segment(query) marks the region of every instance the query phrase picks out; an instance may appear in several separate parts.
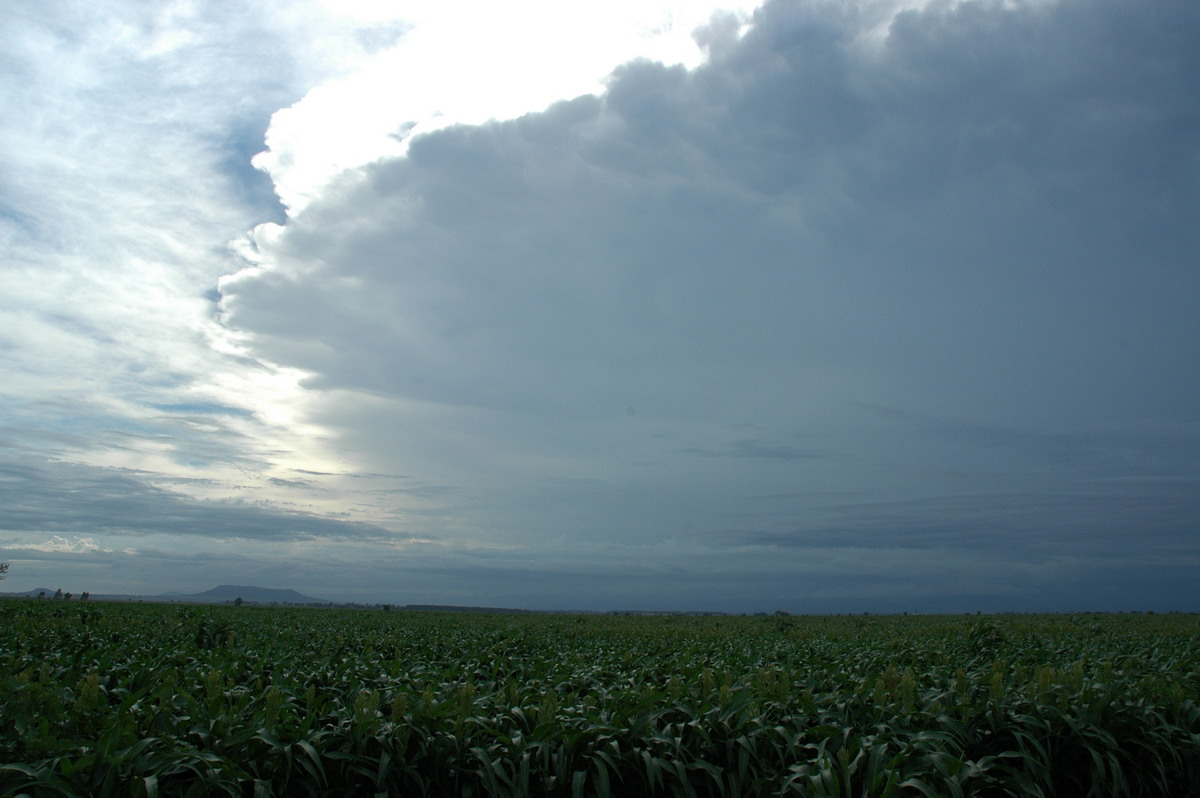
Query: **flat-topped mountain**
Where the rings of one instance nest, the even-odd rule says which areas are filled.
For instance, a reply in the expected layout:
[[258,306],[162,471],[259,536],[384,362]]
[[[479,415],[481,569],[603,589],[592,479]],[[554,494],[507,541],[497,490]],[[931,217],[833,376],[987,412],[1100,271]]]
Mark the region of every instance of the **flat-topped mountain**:
[[239,598],[246,602],[259,603],[295,603],[299,604],[326,603],[325,599],[315,598],[302,594],[292,589],[276,589],[250,586],[221,585],[210,590],[199,593],[170,596],[171,600],[205,602],[217,602],[234,601]]

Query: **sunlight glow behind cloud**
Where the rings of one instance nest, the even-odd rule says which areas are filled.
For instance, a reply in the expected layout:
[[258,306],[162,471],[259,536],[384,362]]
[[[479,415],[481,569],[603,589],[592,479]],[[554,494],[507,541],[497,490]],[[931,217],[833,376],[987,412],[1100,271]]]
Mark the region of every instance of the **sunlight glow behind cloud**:
[[[452,125],[511,118],[559,100],[602,91],[605,78],[615,66],[637,57],[695,67],[703,54],[691,34],[719,11],[747,18],[757,2],[707,0],[700,2],[647,3],[630,0],[600,4],[526,0],[520,3],[440,2],[357,4],[347,9],[352,15],[405,26],[396,43],[362,60],[350,73],[313,88],[301,101],[276,113],[266,137],[269,150],[255,157],[254,164],[270,174],[284,205],[294,214],[300,211],[328,182],[344,170],[405,152],[409,137]],[[388,8],[399,16],[388,18]]]

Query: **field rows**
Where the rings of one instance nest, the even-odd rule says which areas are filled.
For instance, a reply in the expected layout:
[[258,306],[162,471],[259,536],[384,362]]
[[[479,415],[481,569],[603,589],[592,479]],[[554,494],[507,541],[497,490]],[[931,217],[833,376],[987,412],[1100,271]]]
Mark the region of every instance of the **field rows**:
[[0,795],[579,795],[822,796],[957,795],[1200,795],[1200,623],[1195,616],[729,618],[467,615],[243,607],[189,607],[31,601],[0,602],[3,699],[0,712]]

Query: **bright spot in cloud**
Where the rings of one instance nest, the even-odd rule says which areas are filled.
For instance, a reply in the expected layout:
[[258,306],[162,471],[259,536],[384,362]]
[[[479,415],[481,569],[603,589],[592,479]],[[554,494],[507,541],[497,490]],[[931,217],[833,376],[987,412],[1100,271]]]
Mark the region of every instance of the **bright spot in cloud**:
[[691,34],[718,12],[735,13],[747,20],[757,1],[648,3],[629,1],[589,4],[528,0],[520,4],[480,2],[416,2],[394,8],[391,4],[355,3],[345,12],[380,24],[389,19],[389,7],[407,28],[395,45],[372,56],[352,72],[315,88],[301,101],[275,114],[266,138],[269,150],[256,156],[254,164],[270,174],[280,198],[291,214],[299,213],[339,172],[391,155],[403,155],[410,137],[453,124],[472,124],[515,117],[559,100],[602,91],[605,77],[617,66],[636,57],[695,67],[704,55]]
[[102,547],[93,537],[77,537],[72,540],[61,536],[55,535],[48,540],[38,543],[18,543],[8,544],[6,548],[47,553],[81,554],[97,552],[111,553],[112,549]]

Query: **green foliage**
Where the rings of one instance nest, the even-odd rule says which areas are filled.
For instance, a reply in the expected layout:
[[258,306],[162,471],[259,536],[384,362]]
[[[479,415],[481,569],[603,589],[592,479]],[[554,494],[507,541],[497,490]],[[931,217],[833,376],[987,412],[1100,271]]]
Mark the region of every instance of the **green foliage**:
[[725,796],[1200,795],[1200,651],[1196,616],[1011,617],[697,618],[470,615],[250,607],[207,607],[11,600],[0,605],[0,795],[186,795]]

